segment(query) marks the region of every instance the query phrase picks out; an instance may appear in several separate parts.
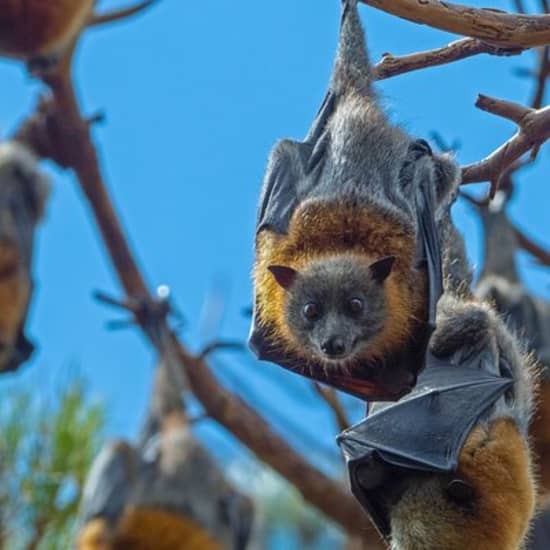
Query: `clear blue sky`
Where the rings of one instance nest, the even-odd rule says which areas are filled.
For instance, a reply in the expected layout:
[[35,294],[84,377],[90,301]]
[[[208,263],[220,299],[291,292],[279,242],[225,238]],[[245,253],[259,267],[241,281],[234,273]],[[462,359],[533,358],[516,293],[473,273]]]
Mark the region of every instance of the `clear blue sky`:
[[[220,334],[245,340],[249,323],[240,310],[250,303],[255,206],[268,152],[276,138],[303,136],[325,92],[335,50],[340,2],[307,0],[186,2],[163,0],[146,15],[130,22],[88,32],[81,43],[76,62],[77,84],[86,113],[105,110],[108,122],[93,131],[102,159],[106,180],[151,285],[168,284],[189,323],[182,336],[195,348],[213,331],[198,327],[205,298],[215,288],[224,295],[226,309]],[[33,360],[10,384],[34,383],[38,390],[52,395],[74,367],[87,377],[92,395],[105,400],[110,410],[108,433],[132,436],[138,428],[149,389],[154,358],[138,331],[107,332],[103,323],[117,315],[91,301],[93,289],[119,292],[101,243],[72,175],[50,169],[54,190],[37,243],[35,270],[37,286],[31,313],[30,332],[40,347]],[[426,137],[436,128],[443,136],[461,141],[459,160],[465,164],[485,155],[513,133],[513,125],[473,108],[477,92],[522,102],[529,99],[533,83],[512,76],[514,67],[533,67],[533,53],[513,58],[478,57],[440,68],[421,71],[383,82],[379,87],[391,115],[415,135]],[[307,387],[277,369],[234,354],[216,368],[223,379],[257,403],[287,434],[289,425],[281,416],[299,426],[310,420],[316,437],[323,436],[318,462],[331,455],[335,429]],[[361,7],[373,59],[377,60],[383,52],[401,54],[442,45],[454,37]],[[521,174],[512,213],[521,226],[544,242],[550,242],[548,169],[548,149],[543,147],[537,165]],[[39,90],[16,62],[0,62],[0,135],[6,136],[33,105]],[[479,260],[477,220],[460,204],[456,209],[456,221],[465,234],[472,260]],[[548,274],[522,257],[523,272],[531,289],[548,296]],[[207,426],[209,441],[222,441],[223,431]],[[308,448],[306,433],[292,436],[297,447]],[[120,3],[106,0],[99,7],[111,7]]]

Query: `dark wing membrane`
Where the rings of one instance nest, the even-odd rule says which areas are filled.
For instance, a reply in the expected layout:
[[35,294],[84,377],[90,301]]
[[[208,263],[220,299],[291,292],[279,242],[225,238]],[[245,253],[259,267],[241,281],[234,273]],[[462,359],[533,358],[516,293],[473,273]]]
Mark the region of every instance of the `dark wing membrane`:
[[435,328],[437,303],[443,292],[443,280],[441,252],[439,238],[435,218],[435,202],[434,191],[427,186],[430,183],[425,181],[420,185],[415,198],[419,227],[420,237],[418,241],[422,247],[421,259],[426,263],[426,267],[428,271],[429,295],[428,313],[429,333]]
[[396,403],[375,405],[373,412],[368,418],[342,433],[337,439],[346,458],[353,493],[369,514],[383,535],[389,536],[389,524],[387,515],[384,511],[384,484],[407,471],[449,472],[457,468],[460,452],[466,439],[474,426],[500,397],[514,384],[512,379],[492,375],[481,369],[478,364],[456,366],[436,359],[428,355],[429,364],[419,376],[417,384],[411,393]]
[[289,223],[293,213],[300,201],[307,196],[309,191],[315,188],[326,151],[327,137],[325,131],[326,124],[334,109],[335,100],[333,94],[329,91],[304,142],[283,140],[275,147],[271,154],[262,190],[257,221],[257,231],[267,228],[277,233],[283,234],[287,232]]
[[122,513],[126,504],[135,479],[139,465],[139,459],[133,448],[123,442],[113,442],[106,445],[95,459],[85,484],[80,512],[80,523],[84,525],[95,518],[103,518],[114,524]]

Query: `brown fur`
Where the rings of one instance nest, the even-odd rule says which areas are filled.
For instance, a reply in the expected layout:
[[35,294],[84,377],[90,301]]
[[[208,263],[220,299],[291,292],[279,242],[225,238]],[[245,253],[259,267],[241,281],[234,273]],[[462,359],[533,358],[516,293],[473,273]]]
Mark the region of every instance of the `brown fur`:
[[93,520],[83,529],[77,545],[77,550],[221,550],[222,545],[211,538],[208,533],[193,522],[180,516],[164,510],[140,508],[127,511],[121,519],[115,533],[111,533],[106,523],[102,520]]
[[545,380],[540,383],[536,401],[536,407],[532,422],[530,426],[530,435],[536,460],[537,471],[539,482],[539,491],[541,502],[547,501],[550,494],[550,380]]
[[82,27],[93,8],[94,0],[3,0],[0,10],[0,50],[3,54],[27,59],[47,55],[63,47],[68,45]]
[[461,453],[458,471],[458,476],[472,484],[478,497],[475,505],[477,509],[476,514],[470,518],[471,528],[468,532],[468,547],[490,550],[517,550],[526,535],[530,521],[534,513],[536,489],[531,473],[530,454],[524,438],[518,431],[514,423],[508,419],[500,419],[488,426],[478,426],[469,437]]
[[[512,420],[502,418],[489,424],[476,427],[467,440],[461,452],[458,469],[453,477],[435,476],[420,479],[410,487],[392,512],[392,529],[395,537],[392,543],[393,550],[517,550],[521,548],[535,509],[536,488],[531,471],[529,448]],[[473,488],[474,497],[470,507],[462,508],[445,498],[445,487],[452,478],[462,479]]]
[[28,271],[24,265],[19,252],[12,242],[0,239],[0,306],[2,313],[0,317],[0,345],[11,346],[15,344],[20,328],[25,316],[30,295],[31,287]]
[[375,360],[399,349],[406,344],[416,322],[425,318],[424,306],[426,291],[426,275],[414,268],[415,239],[412,228],[404,226],[402,221],[378,210],[366,207],[317,200],[310,200],[305,202],[294,212],[287,235],[279,235],[266,230],[257,235],[257,259],[254,273],[256,288],[259,323],[267,329],[273,339],[283,351],[303,357],[306,364],[309,358],[303,356],[304,351],[298,346],[285,320],[286,293],[277,283],[267,268],[271,265],[285,265],[298,270],[303,269],[309,262],[336,255],[351,254],[363,258],[368,265],[386,255],[394,255],[396,259],[393,270],[384,285],[388,316],[382,331],[368,347],[358,360],[365,361]]
[[80,532],[76,545],[76,550],[113,550],[111,538],[111,534],[108,524],[102,519],[96,519],[89,522]]

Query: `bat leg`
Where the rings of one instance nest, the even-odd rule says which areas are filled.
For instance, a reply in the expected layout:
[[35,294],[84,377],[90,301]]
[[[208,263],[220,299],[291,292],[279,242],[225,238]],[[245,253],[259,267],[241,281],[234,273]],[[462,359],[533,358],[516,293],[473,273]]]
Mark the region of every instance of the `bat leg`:
[[452,298],[443,297],[437,314],[437,327],[430,340],[430,351],[438,358],[449,358],[453,356],[459,364],[488,353],[497,356],[497,345],[494,327],[494,314],[486,305],[479,303],[458,301]]
[[536,489],[531,473],[529,448],[526,440],[510,418],[499,418],[488,424],[478,425],[470,435],[462,449],[457,471],[448,475],[419,474],[410,481],[398,502],[394,505],[391,512],[392,546],[393,550],[463,550],[467,548],[489,550],[519,550],[527,532],[535,509]]

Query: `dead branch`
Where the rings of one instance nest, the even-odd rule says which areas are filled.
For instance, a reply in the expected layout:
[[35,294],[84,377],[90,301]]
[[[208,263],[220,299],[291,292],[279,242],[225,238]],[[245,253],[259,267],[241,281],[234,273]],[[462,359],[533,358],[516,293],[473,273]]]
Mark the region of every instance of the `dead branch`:
[[204,348],[199,352],[198,358],[205,359],[214,352],[222,350],[228,350],[245,351],[245,346],[243,342],[237,341],[214,341],[204,346]]
[[500,10],[475,8],[469,6],[434,0],[360,0],[365,4],[405,19],[457,34],[479,39],[501,47],[517,47],[528,48],[550,44],[550,14],[540,15],[511,14]]
[[91,139],[89,126],[80,111],[72,82],[70,63],[66,62],[42,78],[52,91],[52,97],[41,102],[38,110],[15,135],[41,154],[63,166],[74,170],[82,191],[88,202],[109,254],[116,274],[127,295],[127,300],[106,300],[114,306],[130,303],[142,304],[134,313],[137,322],[161,356],[177,356],[192,390],[203,406],[206,414],[220,423],[261,459],[293,484],[309,502],[349,533],[359,536],[374,548],[382,548],[379,538],[354,499],[339,482],[328,477],[312,466],[274,432],[266,421],[244,401],[220,385],[205,360],[192,355],[176,337],[167,324],[165,311],[158,312],[157,301],[150,293],[128,243],[104,182],[95,147]]
[[313,386],[315,390],[324,401],[325,401],[332,411],[336,420],[337,425],[340,431],[347,429],[351,424],[347,416],[347,414],[337,393],[334,389],[325,387],[318,383],[314,382]]
[[88,26],[96,26],[123,20],[129,18],[142,12],[160,0],[144,0],[132,6],[114,10],[99,14],[93,14]]
[[514,232],[519,246],[527,252],[537,259],[537,260],[541,265],[550,267],[550,251],[537,244],[518,228],[514,227]]
[[532,109],[510,102],[491,98],[480,94],[476,103],[478,108],[513,121],[518,124],[518,129],[512,138],[507,141],[484,159],[473,164],[463,167],[462,172],[462,183],[466,184],[491,181],[491,198],[498,189],[502,174],[525,154],[541,146],[550,136],[550,107],[539,109]]
[[453,42],[443,47],[423,52],[415,53],[402,56],[394,56],[390,54],[384,55],[379,63],[373,67],[373,72],[375,80],[381,80],[405,73],[420,69],[437,66],[474,56],[480,54],[488,54],[504,56],[520,54],[525,49],[521,48],[500,48],[486,42],[472,38],[465,38]]

